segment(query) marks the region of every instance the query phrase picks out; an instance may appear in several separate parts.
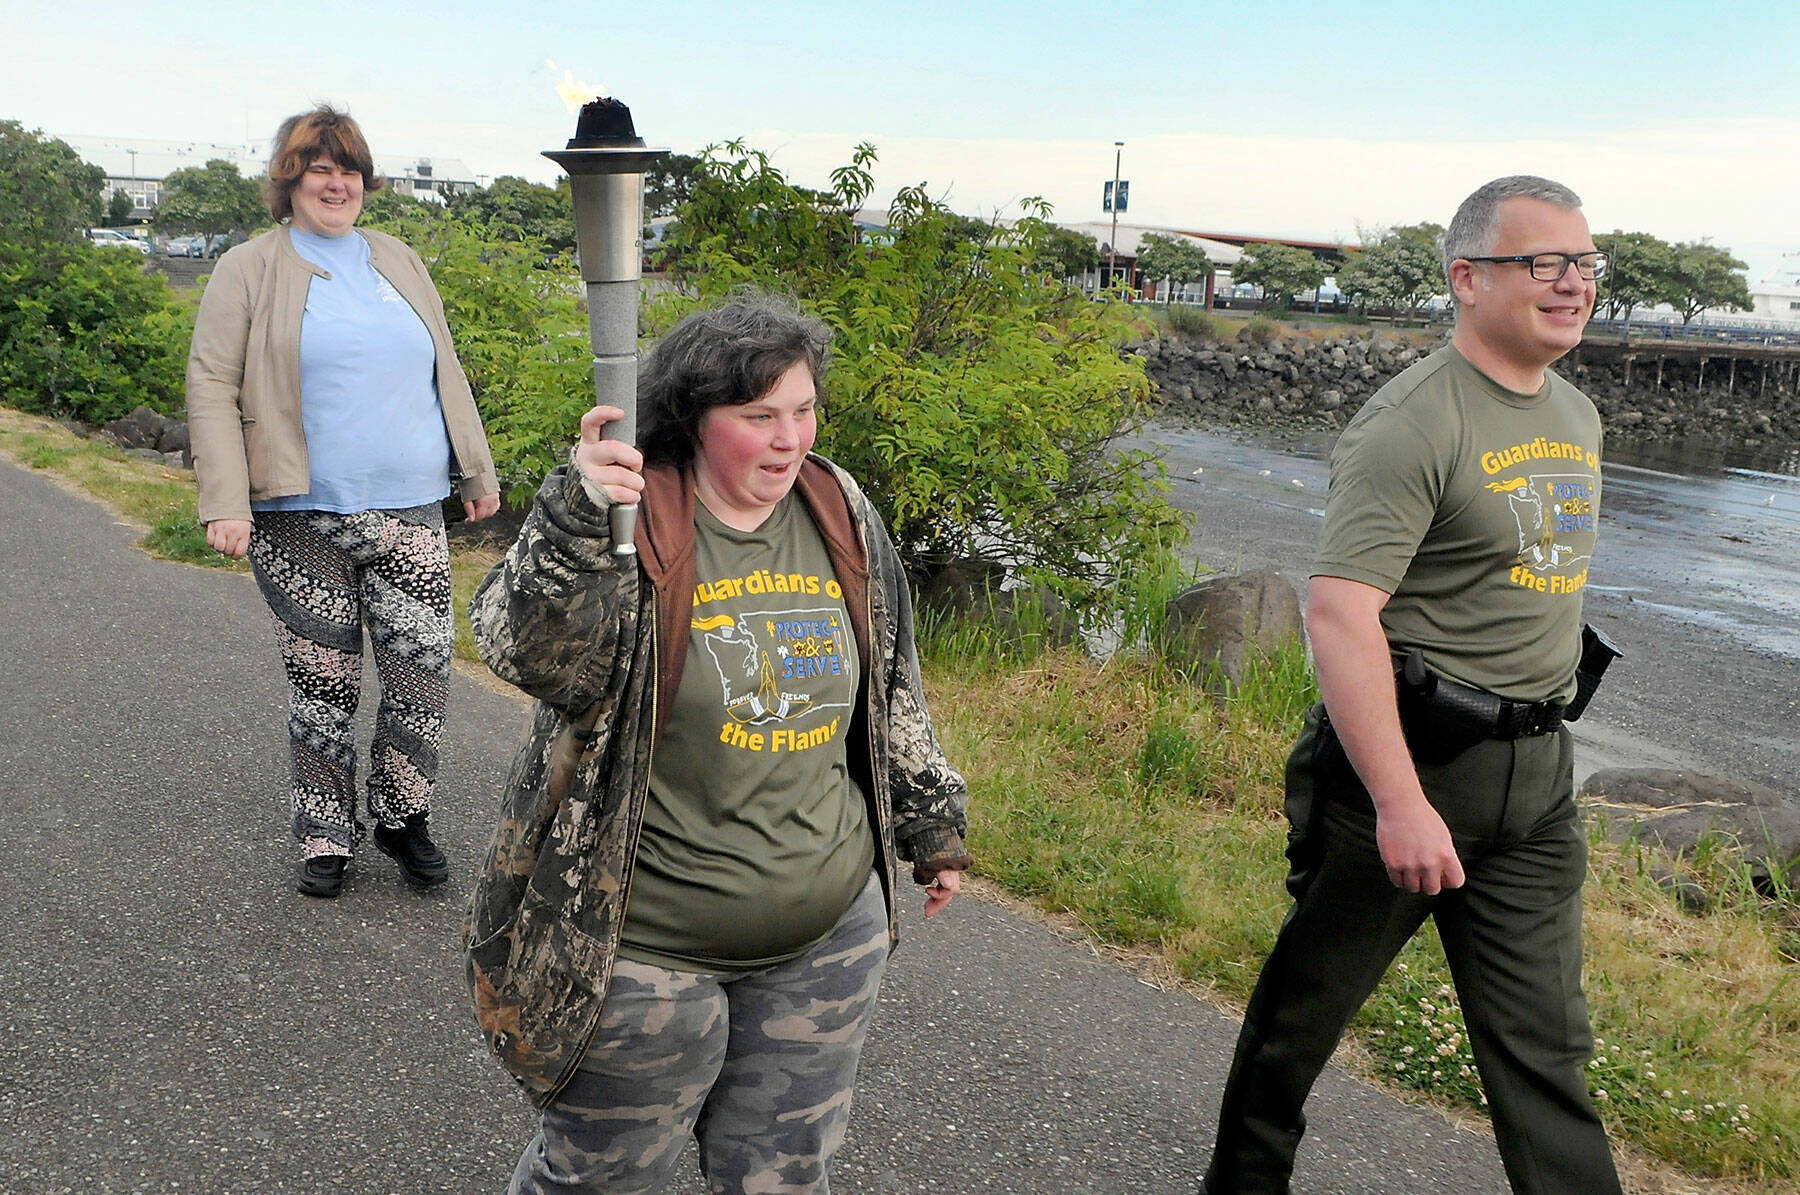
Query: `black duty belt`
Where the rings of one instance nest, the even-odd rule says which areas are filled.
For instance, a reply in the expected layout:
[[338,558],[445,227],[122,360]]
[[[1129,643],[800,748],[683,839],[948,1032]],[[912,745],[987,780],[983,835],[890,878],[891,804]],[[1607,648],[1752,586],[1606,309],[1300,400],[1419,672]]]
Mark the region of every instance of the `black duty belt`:
[[1509,740],[1539,735],[1559,730],[1563,723],[1564,704],[1553,701],[1522,703],[1513,701],[1439,677],[1435,689],[1427,701],[1445,711],[1460,715],[1489,729],[1487,737]]
[[1520,703],[1458,683],[1433,672],[1424,664],[1421,652],[1414,650],[1405,660],[1398,676],[1404,692],[1408,691],[1437,728],[1497,739],[1511,740],[1545,734],[1560,729],[1564,721],[1565,704],[1555,701]]

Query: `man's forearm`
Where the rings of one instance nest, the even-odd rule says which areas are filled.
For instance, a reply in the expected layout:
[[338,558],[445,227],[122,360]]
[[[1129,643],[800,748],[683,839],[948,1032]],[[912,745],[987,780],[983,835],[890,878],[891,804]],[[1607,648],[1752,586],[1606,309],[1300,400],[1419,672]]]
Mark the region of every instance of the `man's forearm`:
[[1425,801],[1399,721],[1389,646],[1378,622],[1327,603],[1309,608],[1309,622],[1322,696],[1336,733],[1348,757],[1379,812],[1395,802]]

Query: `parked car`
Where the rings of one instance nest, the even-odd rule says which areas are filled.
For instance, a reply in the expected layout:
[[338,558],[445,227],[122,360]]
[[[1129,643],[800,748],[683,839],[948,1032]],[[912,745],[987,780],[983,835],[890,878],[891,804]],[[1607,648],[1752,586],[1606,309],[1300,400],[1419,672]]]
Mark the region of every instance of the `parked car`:
[[99,228],[90,228],[87,235],[91,244],[100,247],[122,248],[133,249],[143,254],[148,254],[152,251],[147,243],[115,229]]
[[170,257],[201,258],[205,256],[206,237],[198,235],[174,237],[170,239],[164,253]]

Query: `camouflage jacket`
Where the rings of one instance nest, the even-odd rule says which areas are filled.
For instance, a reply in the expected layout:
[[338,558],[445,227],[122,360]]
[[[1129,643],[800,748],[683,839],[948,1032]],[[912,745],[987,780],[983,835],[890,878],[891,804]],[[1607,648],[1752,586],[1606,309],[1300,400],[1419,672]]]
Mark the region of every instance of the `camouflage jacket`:
[[[548,475],[514,546],[481,583],[469,612],[481,655],[496,674],[537,698],[528,736],[516,753],[489,854],[478,880],[467,925],[467,972],[479,1022],[491,1048],[539,1107],[548,1104],[571,1076],[598,1024],[617,949],[648,786],[652,749],[686,658],[695,577],[692,478],[669,467],[648,469],[634,556],[613,556],[605,508],[591,500],[572,465]],[[932,728],[918,674],[910,593],[896,551],[866,497],[843,470],[815,455],[803,467],[795,488],[818,526],[841,585],[866,676],[853,718],[848,762],[871,807],[892,941],[897,941],[893,912],[897,862],[911,860],[920,881],[941,866],[965,867],[965,783],[943,756]]]

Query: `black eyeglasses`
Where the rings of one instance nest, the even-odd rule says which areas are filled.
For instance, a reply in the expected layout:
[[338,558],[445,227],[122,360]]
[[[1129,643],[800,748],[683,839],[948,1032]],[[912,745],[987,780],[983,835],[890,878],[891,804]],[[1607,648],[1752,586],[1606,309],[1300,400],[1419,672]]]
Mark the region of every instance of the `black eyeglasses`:
[[1533,279],[1551,283],[1562,278],[1569,265],[1574,264],[1583,280],[1593,280],[1604,276],[1609,264],[1609,254],[1602,252],[1590,252],[1578,254],[1568,254],[1551,252],[1533,255],[1466,257],[1462,259],[1473,262],[1503,263],[1528,263]]

